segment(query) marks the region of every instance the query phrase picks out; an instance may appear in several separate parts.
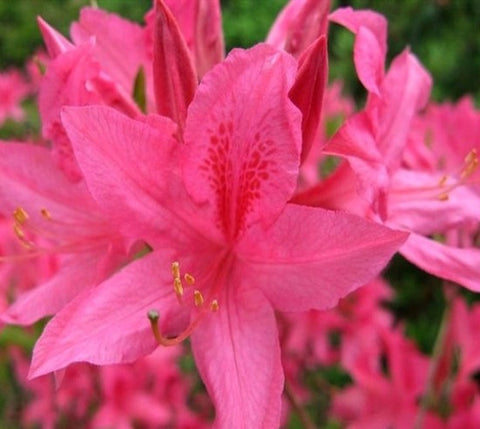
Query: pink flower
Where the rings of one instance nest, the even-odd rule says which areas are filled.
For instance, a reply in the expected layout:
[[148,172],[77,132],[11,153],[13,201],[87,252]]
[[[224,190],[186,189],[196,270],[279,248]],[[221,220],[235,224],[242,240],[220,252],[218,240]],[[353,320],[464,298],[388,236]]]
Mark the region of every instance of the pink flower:
[[[444,168],[442,163],[437,163],[435,172],[422,166],[418,170],[405,165],[419,163],[422,156],[425,163],[424,135],[419,138],[419,131],[414,128],[421,117],[419,112],[427,103],[432,80],[415,57],[406,51],[394,59],[387,73],[383,72],[385,51],[382,47],[386,29],[378,15],[369,11],[354,12],[350,9],[341,9],[332,14],[332,19],[343,24],[356,33],[355,48],[362,52],[370,50],[373,56],[359,54],[356,60],[357,73],[369,92],[365,108],[347,120],[328,145],[327,150],[346,159],[349,165],[341,164],[330,181],[337,184],[338,194],[348,197],[333,199],[329,196],[329,186],[320,186],[303,194],[299,202],[315,204],[329,200],[330,207],[341,208],[370,217],[383,219],[386,225],[412,232],[400,251],[411,262],[434,275],[456,282],[475,291],[479,289],[480,252],[471,239],[470,244],[458,242],[458,235],[464,235],[463,228],[470,229],[469,236],[474,237],[479,218],[474,208],[478,204],[479,194],[469,184],[470,179],[474,184],[478,159],[476,142],[471,142],[469,151],[458,156],[449,155],[458,148],[454,138],[449,145],[432,143],[440,149],[429,156],[430,161],[436,157],[449,159],[449,165],[457,160],[456,168]],[[453,120],[455,127],[469,121],[468,129],[478,129],[478,117],[469,113],[460,122]],[[441,243],[430,238],[436,234],[446,234],[446,243]],[[438,133],[438,125],[433,125],[436,139],[439,133],[444,138],[445,132]],[[440,123],[448,124],[451,119],[445,118]],[[370,36],[361,37],[362,32]]]
[[81,177],[71,147],[60,120],[60,110],[64,105],[107,104],[133,117],[141,116],[141,107],[136,104],[133,98],[135,78],[142,68],[145,75],[145,103],[150,109],[153,99],[148,95],[153,93],[153,89],[148,90],[153,84],[151,76],[151,59],[147,51],[147,41],[145,30],[138,25],[98,9],[87,8],[82,10],[80,20],[72,25],[73,44],[40,18],[38,20],[47,50],[51,58],[41,83],[39,94],[39,107],[42,123],[42,136],[52,142],[53,156],[60,167],[67,173],[71,180],[78,181]]
[[[26,291],[20,286],[15,290],[16,300],[0,317],[6,323],[29,324],[41,318],[55,313],[80,292],[96,285],[126,260],[131,243],[124,240],[102,215],[83,183],[72,184],[54,164],[49,149],[25,143],[0,142],[0,212],[8,221],[10,239],[17,242],[16,248],[11,248],[9,253],[2,257],[2,263],[11,266],[12,270],[25,269],[27,260],[31,260],[30,269],[35,269],[37,273],[16,273],[27,279],[31,276],[36,287]],[[43,280],[38,267],[48,262],[51,274]]]
[[[176,129],[167,118],[153,117],[140,123],[106,107],[69,108],[64,110],[63,121],[74,147],[78,161],[93,197],[122,232],[147,241],[153,249],[152,253],[132,263],[104,283],[78,297],[52,319],[35,348],[31,375],[36,376],[64,367],[72,362],[85,360],[99,364],[130,361],[152,351],[158,344],[175,345],[191,335],[193,351],[199,370],[216,407],[216,425],[223,427],[271,427],[279,424],[283,378],[274,310],[293,311],[331,307],[343,296],[375,276],[405,239],[405,235],[347,214],[287,203],[296,188],[301,148],[301,114],[287,97],[296,75],[296,62],[288,55],[264,44],[247,51],[234,50],[227,59],[204,76],[188,109],[182,145],[175,139]],[[152,312],[153,336],[145,313],[152,308],[160,312],[160,324]]]
[[0,73],[0,127],[8,117],[18,121],[23,119],[24,113],[20,105],[20,104],[26,97],[31,90],[25,80],[21,75],[19,71],[11,69],[11,70]]
[[[420,410],[418,405],[426,381],[428,370],[428,360],[418,351],[413,343],[402,336],[399,331],[389,331],[385,330],[381,333],[382,353],[376,354],[359,344],[360,348],[358,352],[356,361],[350,363],[348,369],[351,373],[354,380],[354,385],[347,387],[334,398],[332,409],[332,414],[347,424],[348,429],[375,428],[379,429],[389,427],[400,429],[414,427]],[[422,427],[435,428],[443,428],[441,420],[431,412],[427,412],[424,418]]]

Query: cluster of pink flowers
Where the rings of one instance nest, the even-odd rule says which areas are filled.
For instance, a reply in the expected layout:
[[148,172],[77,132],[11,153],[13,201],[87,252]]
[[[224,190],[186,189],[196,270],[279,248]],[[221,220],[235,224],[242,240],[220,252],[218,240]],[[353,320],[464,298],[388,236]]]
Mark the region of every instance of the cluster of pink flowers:
[[[36,343],[26,386],[34,397],[21,418],[53,428],[61,418],[93,427],[209,427],[213,413],[208,399],[199,392],[195,408],[188,401],[196,385],[176,364],[189,340],[196,366],[214,407],[214,425],[224,428],[275,428],[288,419],[287,415],[319,393],[301,386],[302,374],[310,367],[338,365],[349,374],[351,383],[332,392],[331,416],[353,428],[424,427],[456,428],[480,425],[480,403],[477,396],[480,349],[474,336],[479,312],[452,293],[440,350],[430,358],[421,353],[381,303],[392,294],[379,275],[397,251],[423,271],[476,292],[480,290],[480,174],[477,168],[480,145],[480,115],[468,97],[453,105],[429,103],[432,82],[429,74],[407,48],[386,67],[387,21],[374,11],[344,8],[331,12],[329,0],[291,0],[275,21],[265,43],[224,54],[219,0],[156,0],[142,26],[96,8],[85,8],[71,28],[70,41],[39,17],[48,56],[41,57],[45,71],[39,79],[38,102],[42,126],[40,143],[4,142],[0,145],[0,258],[2,324],[29,325],[53,315]],[[355,34],[353,61],[368,98],[361,109],[342,96],[340,83],[327,84],[328,64],[327,39],[329,22],[339,24]],[[14,353],[20,379],[25,378],[26,358],[18,351]],[[327,125],[340,117],[343,125],[331,137]],[[48,374],[54,372],[61,386],[57,393]],[[80,362],[106,366],[96,369]],[[284,387],[290,402],[282,401]]]

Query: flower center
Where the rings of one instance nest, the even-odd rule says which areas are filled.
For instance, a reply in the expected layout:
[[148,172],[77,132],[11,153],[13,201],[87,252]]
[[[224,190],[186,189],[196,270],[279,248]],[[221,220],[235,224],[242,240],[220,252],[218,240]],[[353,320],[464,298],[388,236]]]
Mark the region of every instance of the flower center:
[[155,339],[160,345],[167,346],[177,345],[189,337],[193,331],[207,314],[218,312],[219,308],[218,300],[214,297],[218,290],[219,283],[217,282],[209,291],[206,298],[199,289],[195,289],[191,292],[187,291],[195,285],[195,277],[191,274],[187,272],[181,275],[180,265],[178,261],[174,261],[171,266],[173,290],[176,295],[178,300],[181,305],[185,303],[188,295],[191,299],[196,310],[195,314],[187,328],[179,334],[173,337],[168,337],[162,334],[160,330],[159,323],[160,313],[156,310],[152,309],[147,314]]
[[[95,234],[88,230],[95,224],[87,225],[73,221],[65,222],[60,219],[56,219],[47,208],[41,208],[37,213],[28,213],[23,207],[19,206],[13,211],[12,215],[13,223],[12,227],[14,235],[26,251],[6,256],[0,257],[0,261],[11,261],[44,255],[48,255],[62,253],[77,253],[90,250],[105,242],[105,233]],[[93,227],[94,231],[99,229]]]
[[471,179],[471,176],[476,172],[479,163],[477,151],[474,147],[465,157],[462,166],[456,171],[449,174],[445,174],[434,184],[430,186],[400,187],[394,189],[393,192],[397,201],[409,200],[416,195],[420,198],[425,199],[434,199],[442,201],[448,201],[450,197],[451,192],[458,187],[465,185],[472,185],[480,183],[479,178]]

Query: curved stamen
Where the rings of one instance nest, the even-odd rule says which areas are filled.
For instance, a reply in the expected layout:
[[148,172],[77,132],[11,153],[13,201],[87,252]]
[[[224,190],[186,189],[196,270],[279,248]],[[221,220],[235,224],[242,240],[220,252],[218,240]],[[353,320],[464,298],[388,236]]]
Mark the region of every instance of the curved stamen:
[[[221,258],[216,259],[207,276],[201,283],[208,283],[208,279],[213,280],[213,285],[209,288],[207,297],[205,298],[200,290],[196,289],[193,292],[193,302],[197,313],[191,322],[185,330],[174,337],[167,337],[162,334],[159,327],[159,313],[155,310],[151,310],[146,314],[150,322],[152,331],[158,344],[165,346],[177,345],[189,337],[193,331],[204,317],[211,312],[213,313],[218,311],[220,307],[217,299],[213,298],[219,293],[221,286],[225,283],[225,279],[228,271],[223,268],[224,264],[228,264],[230,257],[225,253]],[[180,265],[178,261],[174,261],[171,266],[171,270],[173,279],[173,287],[180,304],[183,304],[182,299],[185,293],[181,277]],[[195,279],[190,273],[185,273],[184,278],[187,286],[194,285]],[[206,301],[209,305],[204,305]]]
[[160,316],[157,310],[151,310],[147,312],[147,316],[150,322],[152,331],[156,340],[160,345],[167,346],[171,346],[178,345],[189,337],[197,326],[201,320],[208,312],[201,311],[184,331],[177,335],[173,337],[165,337],[160,331],[159,324],[159,320]]

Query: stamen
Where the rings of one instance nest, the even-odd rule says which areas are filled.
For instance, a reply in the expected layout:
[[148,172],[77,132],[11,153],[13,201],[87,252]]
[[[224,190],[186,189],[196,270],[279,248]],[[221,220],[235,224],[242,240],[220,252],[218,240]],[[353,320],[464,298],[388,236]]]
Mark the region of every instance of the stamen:
[[438,184],[438,186],[443,187],[446,183],[448,179],[448,177],[449,176],[445,175],[443,176],[442,176]]
[[217,312],[219,309],[219,304],[217,300],[215,299],[211,302],[210,307],[211,311],[213,312]]
[[19,225],[23,225],[29,217],[28,213],[21,207],[18,207],[14,210],[13,215],[14,219]]
[[449,194],[447,193],[443,193],[439,195],[438,194],[438,199],[441,201],[448,201],[449,199]]
[[180,269],[179,262],[175,261],[176,262],[173,262],[171,267],[172,271],[172,274],[174,278],[179,278],[180,276]]
[[25,237],[25,234],[20,225],[16,223],[13,228],[15,234],[23,246],[28,249],[32,249],[35,245]]
[[51,220],[51,214],[46,208],[42,208],[40,211],[41,214],[43,218],[48,219],[46,220]]
[[467,155],[464,160],[466,165],[465,166],[461,172],[461,179],[463,179],[467,178],[472,175],[478,166],[478,157],[476,149],[472,149]]
[[187,284],[188,285],[190,286],[194,284],[195,283],[195,279],[191,274],[187,273],[185,273],[184,278]]
[[178,277],[174,279],[174,290],[178,298],[184,295],[184,292],[183,285],[180,278]]
[[200,291],[199,290],[195,290],[194,293],[194,302],[196,307],[202,306],[204,302],[204,298]]
[[160,332],[159,325],[159,312],[153,309],[147,312],[147,316],[150,322],[152,331],[157,342],[161,345],[166,346],[170,346],[177,345],[189,337],[200,321],[205,314],[205,312],[200,312],[197,316],[183,332],[176,336],[172,337],[166,337]]

